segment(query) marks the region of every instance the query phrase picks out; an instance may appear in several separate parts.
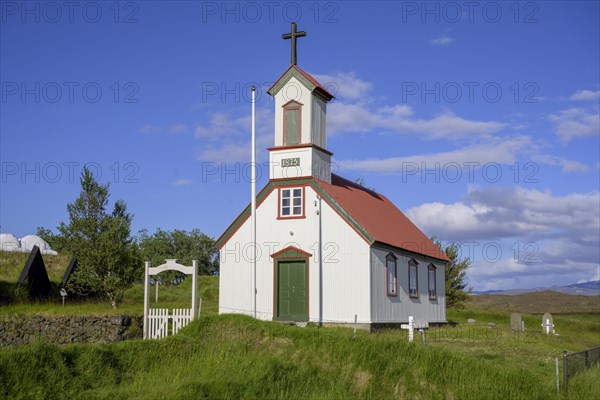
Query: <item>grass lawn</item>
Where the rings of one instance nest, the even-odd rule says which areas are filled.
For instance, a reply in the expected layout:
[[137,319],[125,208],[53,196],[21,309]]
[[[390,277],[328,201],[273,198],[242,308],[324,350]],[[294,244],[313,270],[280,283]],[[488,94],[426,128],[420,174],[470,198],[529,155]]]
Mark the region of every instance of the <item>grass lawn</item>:
[[[570,352],[600,345],[600,316],[598,298],[587,298],[584,303],[572,302],[566,307],[559,296],[533,294],[494,299],[475,297],[464,310],[448,310],[448,319],[452,324],[428,330],[426,344],[421,343],[417,333],[415,343],[408,343],[406,330],[384,330],[371,334],[359,331],[355,339],[350,328],[320,328],[313,325],[303,328],[278,323],[257,321],[245,316],[217,315],[218,297],[218,277],[201,276],[198,295],[203,298],[201,319],[184,328],[177,336],[155,341],[134,340],[110,344],[64,345],[37,344],[0,349],[0,396],[12,399],[199,399],[204,398],[295,399],[300,398],[355,399],[600,399],[600,365],[578,374],[570,382],[568,393],[556,394],[555,359],[565,350]],[[122,305],[114,311],[107,302],[68,302],[64,309],[58,299],[36,304],[23,303],[0,307],[0,314],[143,314],[143,285],[136,285],[126,292]],[[170,308],[189,307],[191,299],[191,280],[186,280],[180,286],[159,285],[159,302],[155,304],[155,287],[151,292],[151,306]],[[541,334],[541,314],[544,310],[552,312],[558,335]],[[527,331],[522,334],[509,330],[510,312],[522,311]],[[476,323],[467,323],[467,319],[475,319]]]
[[300,398],[361,399],[559,399],[600,398],[600,371],[597,367],[573,379],[568,394],[556,395],[553,358],[556,350],[564,347],[561,337],[543,336],[539,341],[489,340],[476,337],[458,344],[452,341],[432,341],[425,345],[407,342],[399,331],[386,331],[375,334],[360,331],[355,339],[351,330],[344,328],[295,327],[277,323],[257,321],[245,316],[207,314],[199,321],[195,321],[174,337],[156,341],[135,340],[104,345],[69,345],[63,346],[36,344],[0,350],[0,391],[6,398],[23,399],[71,398],[78,399],[187,399],[211,398],[294,399]]

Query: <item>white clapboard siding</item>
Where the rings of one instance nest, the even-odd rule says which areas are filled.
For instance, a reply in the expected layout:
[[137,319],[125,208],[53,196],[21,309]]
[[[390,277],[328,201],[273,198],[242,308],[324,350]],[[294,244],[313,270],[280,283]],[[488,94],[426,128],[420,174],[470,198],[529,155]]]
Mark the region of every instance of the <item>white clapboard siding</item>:
[[[369,266],[370,248],[367,242],[323,200],[322,207],[323,282],[322,317],[324,321],[353,323],[356,314],[359,323],[371,322],[369,293],[370,271]],[[257,208],[257,319],[273,320],[274,275],[274,261],[270,255],[289,246],[297,247],[313,255],[308,259],[309,277],[309,320],[319,321],[319,277],[318,236],[319,218],[315,204],[318,200],[316,192],[310,187],[305,188],[305,219],[277,220],[278,208],[278,189],[273,190],[270,194]],[[232,236],[221,250],[220,257],[221,264],[220,275],[219,314],[240,313],[252,315],[252,289],[250,248],[251,238],[250,223],[248,219]]]
[[[374,246],[371,250],[372,254],[371,263],[371,283],[372,321],[377,323],[404,322],[408,321],[409,316],[413,316],[415,321],[425,321],[433,323],[441,323],[446,322],[445,293],[445,271],[443,262],[427,258],[423,256],[405,252],[397,249],[380,246]],[[397,257],[397,271],[398,291],[397,296],[388,296],[386,284],[386,256],[391,253]],[[409,294],[408,271],[408,261],[414,258],[418,262],[418,275],[417,281],[418,287],[418,298],[411,298]],[[436,279],[437,299],[429,299],[428,288],[428,267],[431,263],[436,267]]]

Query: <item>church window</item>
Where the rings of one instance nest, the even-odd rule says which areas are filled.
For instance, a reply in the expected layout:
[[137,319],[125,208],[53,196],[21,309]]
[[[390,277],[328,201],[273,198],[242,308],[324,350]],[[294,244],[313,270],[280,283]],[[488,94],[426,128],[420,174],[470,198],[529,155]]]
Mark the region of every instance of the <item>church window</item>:
[[437,299],[436,276],[436,267],[432,264],[430,264],[428,268],[428,289],[429,299],[431,300],[435,300]]
[[387,296],[397,296],[397,259],[394,255],[390,253],[386,258],[386,274]]
[[413,259],[412,258],[409,262],[409,296],[412,297],[418,297],[418,263]]
[[304,187],[298,188],[284,188],[280,189],[280,201],[279,218],[304,217],[304,204],[303,200],[304,196]]
[[284,138],[283,145],[286,146],[299,144],[301,141],[301,104],[292,100],[283,107],[284,125]]

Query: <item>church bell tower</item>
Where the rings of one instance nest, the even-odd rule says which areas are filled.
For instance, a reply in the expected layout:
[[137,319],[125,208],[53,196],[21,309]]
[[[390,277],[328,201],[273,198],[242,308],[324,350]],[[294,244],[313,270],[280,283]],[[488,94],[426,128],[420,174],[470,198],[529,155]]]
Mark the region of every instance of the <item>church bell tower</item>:
[[306,31],[296,32],[296,23],[292,23],[291,33],[282,35],[283,39],[291,39],[291,65],[277,81],[269,88],[268,93],[275,98],[275,112],[274,147],[269,148],[270,158],[270,179],[309,178],[314,178],[331,183],[331,159],[332,153],[326,149],[326,104],[335,97],[328,91],[315,79],[297,66],[296,43],[297,38],[306,36]]

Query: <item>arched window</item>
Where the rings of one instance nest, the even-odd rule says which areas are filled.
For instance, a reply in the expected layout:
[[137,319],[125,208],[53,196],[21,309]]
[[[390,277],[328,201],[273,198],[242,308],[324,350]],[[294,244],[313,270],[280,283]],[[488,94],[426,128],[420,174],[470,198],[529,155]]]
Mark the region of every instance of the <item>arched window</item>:
[[386,256],[386,276],[387,296],[397,296],[398,291],[397,276],[397,258],[391,253]]
[[300,144],[301,140],[301,118],[302,104],[295,101],[290,101],[283,106],[283,132],[284,136],[283,139],[283,145],[286,146]]
[[409,282],[409,296],[414,298],[418,297],[418,264],[416,260],[412,259],[408,262]]
[[432,264],[431,263],[428,267],[428,291],[429,299],[432,300],[436,300],[437,298],[436,274],[436,267]]

